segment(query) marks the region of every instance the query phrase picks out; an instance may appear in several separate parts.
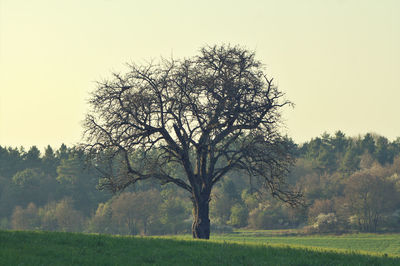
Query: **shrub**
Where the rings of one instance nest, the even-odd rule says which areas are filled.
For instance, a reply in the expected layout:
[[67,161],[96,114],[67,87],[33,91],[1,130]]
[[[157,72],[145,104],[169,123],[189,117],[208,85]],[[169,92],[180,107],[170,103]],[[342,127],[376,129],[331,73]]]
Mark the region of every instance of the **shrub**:
[[315,223],[311,226],[315,229],[320,233],[323,233],[332,232],[336,230],[337,220],[336,215],[333,213],[324,214],[326,213],[320,213],[316,218],[316,219]]

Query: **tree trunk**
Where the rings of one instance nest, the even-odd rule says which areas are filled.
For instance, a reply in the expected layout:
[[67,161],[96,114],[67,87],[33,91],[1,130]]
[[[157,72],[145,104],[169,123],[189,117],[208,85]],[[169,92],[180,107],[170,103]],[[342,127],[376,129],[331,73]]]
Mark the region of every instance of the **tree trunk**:
[[194,197],[193,200],[193,217],[192,232],[193,238],[202,239],[209,239],[210,233],[210,229],[209,208],[210,194],[208,193],[204,193],[206,194],[201,193],[198,197]]

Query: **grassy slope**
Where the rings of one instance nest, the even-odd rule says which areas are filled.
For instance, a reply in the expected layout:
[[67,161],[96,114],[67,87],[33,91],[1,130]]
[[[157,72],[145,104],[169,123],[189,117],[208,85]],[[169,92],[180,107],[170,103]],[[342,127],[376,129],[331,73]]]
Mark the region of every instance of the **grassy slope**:
[[280,236],[273,231],[268,230],[262,231],[247,231],[243,230],[234,234],[218,235],[213,236],[213,239],[231,241],[237,241],[243,243],[249,243],[284,244],[309,247],[315,247],[341,249],[356,251],[362,251],[386,254],[396,256],[400,256],[400,234],[354,234],[334,236],[334,235],[297,236]]
[[400,258],[374,256],[330,251],[323,251],[285,247],[274,247],[257,244],[237,244],[212,241],[200,241],[159,238],[146,238],[120,237],[64,233],[0,231],[0,265],[131,265],[141,265],[145,264],[158,265],[400,265]]

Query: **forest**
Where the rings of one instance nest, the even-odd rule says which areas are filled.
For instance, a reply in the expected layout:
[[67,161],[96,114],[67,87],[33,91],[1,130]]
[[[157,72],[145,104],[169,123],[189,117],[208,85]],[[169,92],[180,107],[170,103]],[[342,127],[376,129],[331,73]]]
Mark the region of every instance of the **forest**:
[[[242,172],[231,172],[213,188],[210,206],[211,232],[231,232],[236,228],[261,229],[277,229],[298,228],[307,233],[386,232],[392,232],[400,230],[400,137],[390,142],[386,137],[371,133],[354,137],[346,136],[341,130],[331,135],[327,133],[301,144],[291,143],[296,160],[288,177],[289,184],[303,193],[305,204],[295,207],[289,206],[261,190],[257,182]],[[0,147],[0,229],[35,230],[81,232],[136,235],[154,235],[190,233],[192,220],[192,205],[187,192],[169,184],[163,184],[158,181],[145,180],[114,194],[107,190],[100,190],[101,182],[97,168],[92,166],[86,154],[77,147],[68,147],[64,144],[57,149],[48,145],[42,153],[35,145],[29,148]],[[177,169],[176,175],[182,175]]]

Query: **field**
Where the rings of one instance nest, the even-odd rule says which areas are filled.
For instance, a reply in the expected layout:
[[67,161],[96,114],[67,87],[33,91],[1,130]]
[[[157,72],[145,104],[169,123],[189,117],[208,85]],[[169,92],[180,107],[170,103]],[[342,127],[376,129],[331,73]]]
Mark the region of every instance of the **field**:
[[296,236],[290,230],[284,231],[273,231],[269,230],[251,231],[242,230],[232,234],[218,235],[212,237],[216,240],[235,241],[241,243],[261,243],[273,245],[276,244],[284,244],[307,247],[314,247],[340,249],[350,251],[356,251],[385,254],[393,256],[400,256],[400,234],[348,234],[335,236],[335,235],[298,236]]
[[[265,232],[253,232],[253,234],[264,234],[264,236],[249,236],[243,241],[246,232],[240,232],[236,234],[215,236],[213,240],[208,241],[188,240],[183,237],[130,237],[68,233],[42,232],[0,231],[0,265],[400,265],[400,259],[391,253],[386,255],[374,253],[349,251],[308,247],[308,248],[292,246],[291,245],[308,245],[316,242],[319,247],[324,240],[337,246],[325,245],[331,247],[340,246],[339,242],[329,241],[329,237],[304,237],[300,240],[296,237],[267,237]],[[368,243],[388,243],[385,239],[378,236],[371,236],[365,235],[364,239],[354,237],[352,241]],[[364,249],[361,244],[357,244],[360,249],[375,251],[372,244],[366,244]],[[400,236],[394,235],[395,243],[399,243]],[[286,244],[275,244],[280,243],[286,238]],[[348,239],[343,238],[341,243],[345,243]],[[237,236],[243,238],[238,240]],[[263,243],[267,241],[267,245]]]

